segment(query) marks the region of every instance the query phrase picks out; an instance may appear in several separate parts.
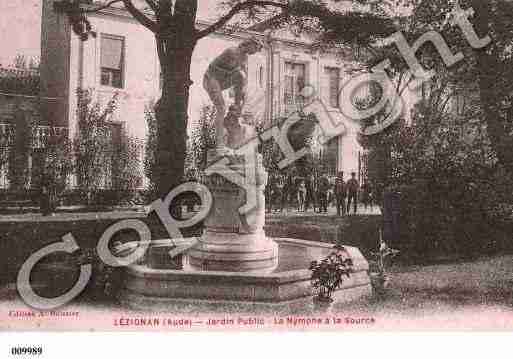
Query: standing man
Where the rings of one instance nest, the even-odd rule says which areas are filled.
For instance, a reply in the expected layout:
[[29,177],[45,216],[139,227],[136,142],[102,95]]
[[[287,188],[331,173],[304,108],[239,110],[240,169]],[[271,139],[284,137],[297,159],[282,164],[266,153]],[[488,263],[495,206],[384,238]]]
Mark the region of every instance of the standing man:
[[329,180],[326,175],[322,175],[322,176],[319,181],[319,212],[322,213],[322,212],[327,213],[328,201],[328,192],[330,187]]
[[284,198],[282,209],[284,206],[287,212],[288,212],[290,208],[291,202],[293,197],[294,189],[294,184],[293,177],[290,171],[289,171],[286,177],[284,186],[283,191],[283,195],[284,193],[283,200]]
[[342,172],[338,172],[337,177],[335,181],[335,195],[336,199],[337,215],[340,216],[345,214],[345,201],[347,194],[346,189],[346,185],[343,179],[343,172],[341,171]]
[[267,184],[266,184],[264,192],[265,200],[266,213],[270,213],[272,212],[273,196],[275,192],[274,185],[275,187],[275,178],[274,174],[271,174],[268,178]]
[[357,212],[357,195],[359,187],[358,181],[356,179],[356,173],[352,171],[351,175],[351,179],[347,182],[347,192],[348,196],[347,203],[347,214],[351,213],[350,212],[350,208],[352,200],[353,202],[354,210],[354,214],[358,213]]
[[304,212],[306,211],[306,207],[307,188],[304,179],[300,179],[299,182],[297,190],[298,211],[299,212]]
[[365,212],[369,206],[370,206],[372,210],[372,199],[371,201],[372,196],[370,186],[368,182],[366,182],[362,184],[361,189],[361,194],[362,198],[361,202],[364,204]]
[[277,177],[276,183],[275,188],[276,186],[276,196],[271,200],[275,201],[276,207],[275,205],[275,210],[283,213],[283,209],[285,205],[286,200],[285,183],[285,178],[283,174],[279,173]]
[[310,194],[310,198],[314,212],[317,212],[318,208],[318,198],[317,200],[318,194],[318,181],[315,175],[312,173],[309,180],[310,184],[309,192]]
[[227,110],[222,91],[233,88],[235,100],[232,111],[234,116],[238,118],[242,112],[245,101],[248,72],[248,56],[253,55],[262,50],[263,44],[256,38],[243,41],[238,47],[232,47],[227,49],[210,64],[204,76],[203,85],[216,109],[216,118],[215,122],[216,130],[216,147],[224,147],[224,120]]

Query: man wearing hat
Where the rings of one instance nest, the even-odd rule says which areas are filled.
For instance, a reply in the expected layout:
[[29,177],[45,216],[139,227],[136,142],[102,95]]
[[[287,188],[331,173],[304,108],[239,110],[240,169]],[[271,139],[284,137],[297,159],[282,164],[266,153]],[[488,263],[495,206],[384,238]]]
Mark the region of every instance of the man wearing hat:
[[357,201],[359,186],[358,182],[356,178],[356,174],[355,172],[351,172],[351,178],[347,183],[346,188],[347,186],[347,214],[349,215],[350,211],[351,203],[353,203],[354,210],[354,214],[356,214],[357,210]]
[[346,207],[345,201],[347,193],[346,190],[346,185],[343,179],[343,173],[341,170],[337,175],[335,182],[335,194],[336,200],[337,214],[338,216],[346,214],[345,213],[345,205]]
[[222,92],[228,89],[233,89],[234,93],[233,115],[237,117],[241,115],[245,102],[247,79],[248,56],[255,54],[263,49],[263,43],[256,38],[251,38],[234,47],[228,48],[210,64],[204,76],[203,85],[216,109],[216,144],[218,148],[224,146],[224,120],[226,113],[226,106]]

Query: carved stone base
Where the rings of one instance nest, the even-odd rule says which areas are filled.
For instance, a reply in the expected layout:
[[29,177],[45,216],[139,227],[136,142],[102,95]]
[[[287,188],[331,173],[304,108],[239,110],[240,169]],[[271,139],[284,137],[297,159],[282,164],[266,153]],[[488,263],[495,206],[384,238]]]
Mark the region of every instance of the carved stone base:
[[[255,159],[248,162],[243,156],[224,156],[229,161],[226,167],[218,168],[214,173],[207,177],[205,184],[211,192],[213,199],[213,204],[209,215],[205,221],[205,234],[199,239],[199,243],[188,252],[190,268],[195,270],[212,271],[252,272],[271,271],[277,266],[278,247],[272,240],[266,237],[263,228],[265,221],[265,199],[263,191],[267,180],[267,174],[263,167],[260,155],[255,153]],[[235,184],[233,180],[234,172],[238,174],[243,183]],[[220,156],[223,152],[217,150],[209,155],[210,159]],[[242,206],[250,202],[249,211],[241,211]]]
[[265,237],[264,233],[243,235],[232,233],[219,233],[211,232],[200,239],[198,244],[188,253],[190,269],[206,271],[252,272],[271,272],[278,266],[278,245],[270,239]]

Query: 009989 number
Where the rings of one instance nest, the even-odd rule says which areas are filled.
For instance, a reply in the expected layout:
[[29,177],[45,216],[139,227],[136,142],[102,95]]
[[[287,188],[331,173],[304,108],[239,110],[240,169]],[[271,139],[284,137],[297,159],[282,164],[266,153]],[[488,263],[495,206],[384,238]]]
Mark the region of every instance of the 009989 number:
[[25,347],[19,346],[17,347],[12,347],[11,350],[11,354],[14,356],[20,356],[27,355],[38,356],[42,355],[44,349],[40,346],[29,346]]

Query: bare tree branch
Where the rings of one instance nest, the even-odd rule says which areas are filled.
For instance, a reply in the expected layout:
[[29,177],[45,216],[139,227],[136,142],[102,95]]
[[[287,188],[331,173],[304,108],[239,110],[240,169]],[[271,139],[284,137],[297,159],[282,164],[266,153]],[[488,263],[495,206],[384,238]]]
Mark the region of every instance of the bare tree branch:
[[283,20],[287,19],[288,16],[289,18],[289,13],[285,11],[283,11],[279,14],[274,16],[269,19],[249,27],[248,30],[259,32],[266,29],[273,28],[282,24]]
[[284,10],[288,9],[288,5],[286,4],[274,1],[248,0],[234,6],[228,13],[223,16],[216,22],[209,27],[197,33],[197,39],[200,39],[220,29],[224,26],[236,15],[240,12],[254,7],[263,7],[270,6],[280,8]]
[[150,8],[156,13],[159,11],[159,7],[156,1],[152,0],[145,0],[145,1]]
[[147,28],[154,33],[158,32],[158,28],[157,23],[152,20],[138,9],[135,7],[131,0],[123,0],[125,7],[130,14],[141,24]]
[[82,10],[83,13],[92,13],[100,11],[106,9],[110,7],[116,3],[119,3],[123,1],[124,0],[112,0],[105,4],[95,8],[90,8]]

